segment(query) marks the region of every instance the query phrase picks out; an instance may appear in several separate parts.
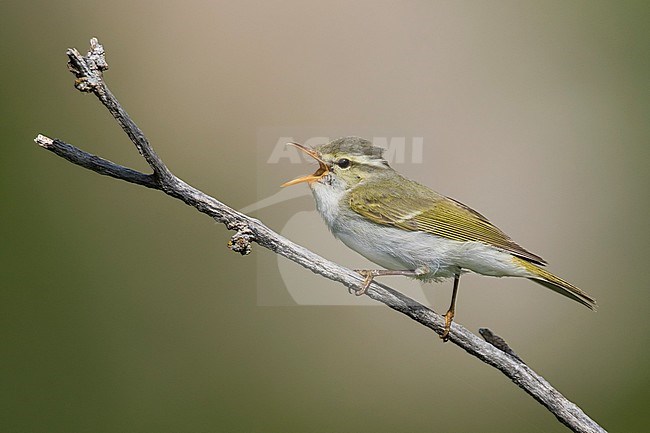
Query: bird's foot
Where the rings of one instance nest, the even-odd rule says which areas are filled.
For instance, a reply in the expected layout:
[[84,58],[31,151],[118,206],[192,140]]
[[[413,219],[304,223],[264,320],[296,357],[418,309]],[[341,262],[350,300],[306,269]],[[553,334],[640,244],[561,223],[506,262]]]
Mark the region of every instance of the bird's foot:
[[444,330],[441,336],[439,337],[444,341],[442,342],[447,342],[449,339],[450,326],[451,326],[454,316],[454,311],[452,310],[448,310],[446,314],[444,315],[445,321],[445,325]]
[[356,290],[351,288],[350,287],[349,292],[357,296],[361,296],[366,294],[368,288],[376,276],[380,274],[377,270],[354,270],[359,274],[364,277],[364,280],[361,288]]
[[354,270],[365,278],[362,286],[359,290],[349,289],[350,293],[354,293],[355,295],[360,296],[366,293],[368,288],[376,276],[393,276],[398,275],[402,276],[415,277],[421,276],[429,273],[429,268],[425,266],[424,267],[420,267],[415,270],[389,270],[385,269],[365,270]]

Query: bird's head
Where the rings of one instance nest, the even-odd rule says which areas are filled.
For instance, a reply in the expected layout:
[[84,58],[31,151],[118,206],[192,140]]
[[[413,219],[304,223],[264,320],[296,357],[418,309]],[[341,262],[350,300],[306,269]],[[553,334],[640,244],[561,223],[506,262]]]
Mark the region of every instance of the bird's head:
[[288,186],[306,182],[313,188],[317,184],[337,186],[344,189],[351,188],[363,181],[370,180],[392,170],[386,161],[382,156],[384,149],[372,145],[370,141],[357,137],[343,137],[311,149],[296,143],[289,143],[312,157],[319,163],[319,167],[315,173],[297,178],[282,185]]

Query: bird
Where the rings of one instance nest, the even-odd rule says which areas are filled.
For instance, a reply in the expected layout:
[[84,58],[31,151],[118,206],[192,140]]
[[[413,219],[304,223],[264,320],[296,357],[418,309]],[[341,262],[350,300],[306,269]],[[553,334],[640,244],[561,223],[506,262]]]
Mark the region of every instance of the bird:
[[288,143],[313,158],[320,165],[315,173],[283,183],[283,187],[307,182],[315,200],[316,209],[333,235],[347,246],[381,267],[377,269],[356,270],[364,279],[360,289],[352,290],[357,296],[364,295],[375,277],[401,275],[427,282],[453,278],[452,298],[444,319],[445,323],[441,338],[447,342],[456,309],[456,299],[461,275],[468,272],[495,277],[513,277],[526,278],[582,304],[592,310],[596,309],[596,300],[574,285],[544,269],[546,261],[518,244],[480,213],[462,203],[403,176],[393,169],[383,155],[384,149],[376,146],[366,139],[351,136],[339,138],[311,149],[298,143]]

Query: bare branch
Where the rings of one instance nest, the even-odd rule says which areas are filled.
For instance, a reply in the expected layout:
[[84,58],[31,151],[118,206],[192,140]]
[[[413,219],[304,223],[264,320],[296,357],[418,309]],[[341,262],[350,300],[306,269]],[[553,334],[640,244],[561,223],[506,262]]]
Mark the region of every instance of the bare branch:
[[[77,77],[75,87],[81,91],[94,93],[115,118],[153,170],[153,174],[148,175],[119,165],[83,151],[62,141],[39,135],[35,140],[40,146],[75,164],[96,172],[132,183],[163,191],[222,223],[229,229],[237,231],[228,244],[231,249],[244,255],[249,253],[252,241],[324,277],[341,283],[349,288],[360,289],[364,280],[358,273],[327,260],[274,232],[259,221],[237,211],[184,182],[172,174],[154,151],[144,134],[130,118],[104,83],[103,72],[108,66],[105,60],[103,47],[93,37],[90,52],[82,57],[76,49],[67,50],[71,72]],[[488,335],[489,344],[455,322],[451,326],[450,341],[487,364],[495,367],[555,415],[559,421],[575,432],[588,433],[606,432],[578,407],[553,388],[548,382],[520,360],[500,337]],[[367,292],[367,296],[382,303],[440,334],[444,331],[444,319],[431,309],[383,284],[373,282]]]
[[151,146],[144,134],[133,121],[105,84],[103,78],[103,71],[108,68],[103,47],[95,37],[90,40],[91,49],[84,58],[75,48],[68,49],[66,53],[69,59],[68,64],[69,69],[76,77],[75,86],[79,91],[94,93],[117,121],[152,169],[157,178],[170,178],[172,174],[158,156]]
[[57,139],[53,139],[39,134],[34,141],[40,146],[75,164],[104,175],[127,181],[133,183],[155,189],[160,189],[158,183],[153,176],[136,171],[83,151],[69,144],[63,142]]
[[509,346],[504,339],[493,333],[490,329],[486,328],[480,328],[479,333],[486,341],[505,353],[513,357],[520,362],[525,363]]

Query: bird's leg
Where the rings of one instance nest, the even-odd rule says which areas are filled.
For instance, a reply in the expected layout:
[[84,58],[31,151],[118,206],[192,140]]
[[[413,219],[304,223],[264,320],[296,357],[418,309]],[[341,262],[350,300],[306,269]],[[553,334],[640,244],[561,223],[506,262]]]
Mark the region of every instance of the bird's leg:
[[459,283],[460,273],[456,273],[454,277],[454,282],[451,302],[450,306],[448,310],[444,316],[445,320],[445,327],[441,338],[444,342],[448,341],[449,337],[450,327],[454,317],[455,313],[455,306]]
[[417,277],[429,273],[428,268],[418,268],[414,270],[387,270],[383,269],[377,270],[354,270],[364,277],[363,287],[357,290],[350,289],[351,292],[358,296],[364,295],[366,293],[369,286],[376,276],[392,276],[397,275],[404,276]]

